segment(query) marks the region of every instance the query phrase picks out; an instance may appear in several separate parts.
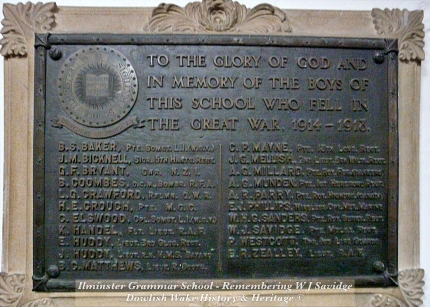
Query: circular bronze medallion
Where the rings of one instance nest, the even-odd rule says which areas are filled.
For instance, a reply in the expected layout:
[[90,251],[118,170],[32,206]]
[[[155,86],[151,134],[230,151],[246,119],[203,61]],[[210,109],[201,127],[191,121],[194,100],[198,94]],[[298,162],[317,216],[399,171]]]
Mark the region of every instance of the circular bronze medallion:
[[92,46],[78,51],[71,55],[62,66],[59,76],[58,83],[58,92],[60,103],[63,108],[72,119],[81,124],[92,127],[102,127],[114,124],[119,121],[127,115],[135,104],[137,96],[138,84],[137,77],[135,71],[126,57],[117,51],[111,48],[102,46]]

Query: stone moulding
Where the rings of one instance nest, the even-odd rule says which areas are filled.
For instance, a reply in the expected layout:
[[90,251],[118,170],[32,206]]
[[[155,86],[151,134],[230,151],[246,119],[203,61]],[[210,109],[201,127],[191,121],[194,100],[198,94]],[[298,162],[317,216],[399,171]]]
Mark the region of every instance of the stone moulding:
[[3,272],[0,275],[0,307],[13,307],[17,306],[22,297],[25,286],[26,279],[24,274],[13,274],[9,275]]
[[49,298],[43,298],[45,299],[40,299],[28,302],[21,306],[22,307],[52,307],[56,306],[55,301]]
[[52,29],[53,24],[55,23],[54,12],[56,9],[56,4],[52,2],[44,4],[40,2],[36,4],[29,2],[25,3],[27,4],[19,3],[16,5],[8,4],[4,4],[3,10],[4,18],[2,22],[3,27],[1,31],[3,37],[0,43],[2,47],[0,53],[5,57],[13,55],[16,56],[26,56],[28,51],[28,44],[29,37],[32,37],[34,32],[46,32]]
[[291,28],[286,14],[280,9],[268,4],[260,4],[252,9],[231,0],[204,0],[201,2],[194,2],[187,4],[184,9],[174,4],[161,4],[153,10],[152,15],[148,23],[144,29],[153,32],[226,32],[251,33],[262,33],[291,32]]
[[376,294],[378,295],[375,295],[371,302],[370,306],[373,307],[409,307],[404,302],[394,296],[388,295]]
[[408,61],[411,60],[416,60],[423,61],[425,57],[423,48],[424,46],[424,38],[425,34],[424,30],[423,19],[424,14],[423,11],[412,11],[395,9],[391,10],[387,9],[383,10],[379,9],[373,9],[371,13],[373,18],[373,23],[378,34],[393,35],[399,39],[399,59]]
[[421,298],[424,294],[423,290],[424,282],[423,280],[424,276],[424,269],[411,269],[409,270],[401,271],[398,278],[399,284],[402,294],[403,294],[408,305],[406,306],[419,306],[423,304]]
[[[156,33],[169,32],[195,33],[202,32],[252,33],[256,34],[271,33],[287,33],[292,31],[289,21],[285,12],[278,8],[268,4],[261,4],[251,9],[231,0],[204,0],[200,2],[193,2],[188,4],[183,8],[173,4],[161,4],[153,10],[148,22],[144,27],[143,31]],[[16,5],[10,4],[5,4],[3,10],[4,16],[1,33],[3,37],[0,42],[2,55],[6,57],[13,56],[27,56],[28,39],[36,32],[46,32],[51,30],[55,24],[55,17],[54,13],[57,9],[55,2],[34,4],[28,1],[26,4],[20,3]],[[403,61],[417,60],[421,61],[425,59],[424,49],[424,37],[423,12],[394,9],[390,10],[373,9],[371,13],[373,18],[374,27],[378,35],[386,35],[399,39],[399,59]]]
[[424,269],[410,269],[399,272],[398,279],[399,287],[403,296],[404,300],[400,300],[400,299],[393,296],[389,295],[378,294],[374,296],[371,302],[371,307],[417,307],[423,304],[421,298],[424,294],[423,290],[424,282],[423,280],[424,276]]

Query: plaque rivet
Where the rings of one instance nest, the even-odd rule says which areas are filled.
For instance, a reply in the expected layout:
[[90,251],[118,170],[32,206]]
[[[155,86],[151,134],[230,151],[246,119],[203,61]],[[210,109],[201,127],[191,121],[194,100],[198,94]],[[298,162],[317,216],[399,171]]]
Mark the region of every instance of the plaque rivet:
[[57,278],[60,274],[60,272],[58,266],[54,265],[50,265],[46,273],[48,277],[53,278]]
[[382,64],[384,62],[385,58],[384,54],[381,52],[376,52],[373,58],[375,63],[380,64]]
[[373,263],[373,270],[377,273],[383,273],[385,270],[385,266],[381,261],[377,261]]
[[55,48],[51,50],[50,50],[49,54],[51,58],[52,59],[56,61],[60,59],[62,56],[62,52]]

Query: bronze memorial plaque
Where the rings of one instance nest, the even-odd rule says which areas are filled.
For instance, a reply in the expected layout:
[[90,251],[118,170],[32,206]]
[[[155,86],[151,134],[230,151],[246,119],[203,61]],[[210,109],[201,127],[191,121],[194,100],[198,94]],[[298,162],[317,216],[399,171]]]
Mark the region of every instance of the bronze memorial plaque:
[[36,36],[35,70],[34,201],[34,290],[74,290],[76,280],[179,280],[229,280],[233,283],[257,280],[276,281],[295,278],[350,278],[359,286],[390,286],[397,271],[398,138],[397,129],[397,40],[225,35],[52,35]]

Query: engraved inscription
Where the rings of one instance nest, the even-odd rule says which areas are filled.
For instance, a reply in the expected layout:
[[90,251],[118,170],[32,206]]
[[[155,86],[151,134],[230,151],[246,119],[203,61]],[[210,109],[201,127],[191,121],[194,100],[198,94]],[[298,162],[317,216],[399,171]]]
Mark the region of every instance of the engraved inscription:
[[95,97],[93,98],[108,97],[109,95],[109,79],[110,79],[108,74],[99,74],[101,75],[93,74],[87,74],[86,77],[86,82],[85,86],[86,90],[86,96]]

